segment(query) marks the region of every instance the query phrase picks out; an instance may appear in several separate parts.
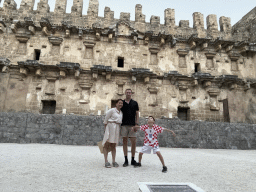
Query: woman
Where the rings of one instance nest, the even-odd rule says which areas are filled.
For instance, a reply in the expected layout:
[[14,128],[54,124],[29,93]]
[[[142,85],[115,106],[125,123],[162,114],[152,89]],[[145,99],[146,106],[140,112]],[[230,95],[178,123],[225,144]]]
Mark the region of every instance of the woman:
[[107,168],[111,168],[111,166],[107,159],[108,155],[108,152],[111,151],[112,155],[112,163],[113,167],[119,167],[119,165],[115,162],[116,152],[116,145],[119,141],[119,136],[120,132],[119,132],[122,121],[123,114],[121,110],[123,103],[122,99],[118,99],[116,103],[116,107],[111,109],[107,111],[106,116],[104,122],[105,128],[105,132],[102,144],[103,146],[104,155],[105,161],[105,167]]

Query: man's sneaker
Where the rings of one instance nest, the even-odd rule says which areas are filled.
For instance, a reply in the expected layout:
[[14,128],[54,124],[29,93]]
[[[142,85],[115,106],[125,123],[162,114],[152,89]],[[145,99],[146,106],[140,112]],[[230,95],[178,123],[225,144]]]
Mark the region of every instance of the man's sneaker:
[[111,166],[109,162],[106,162],[105,165],[106,168],[111,168]]
[[123,167],[126,167],[130,164],[128,162],[124,162]]
[[131,160],[131,165],[137,166],[136,165],[138,164],[134,159],[132,162]]
[[163,166],[162,172],[165,173],[167,172],[167,167],[165,166]]
[[141,167],[141,163],[135,163],[137,164],[133,166],[136,168],[137,167]]

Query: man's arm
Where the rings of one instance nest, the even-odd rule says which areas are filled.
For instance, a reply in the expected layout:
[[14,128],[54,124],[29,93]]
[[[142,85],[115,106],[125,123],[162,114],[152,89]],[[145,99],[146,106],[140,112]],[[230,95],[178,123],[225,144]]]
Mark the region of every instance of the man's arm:
[[136,111],[136,119],[135,124],[138,125],[139,125],[139,111]]
[[140,126],[138,125],[134,125],[136,126],[133,126],[131,130],[135,132],[138,132],[136,131],[140,130]]

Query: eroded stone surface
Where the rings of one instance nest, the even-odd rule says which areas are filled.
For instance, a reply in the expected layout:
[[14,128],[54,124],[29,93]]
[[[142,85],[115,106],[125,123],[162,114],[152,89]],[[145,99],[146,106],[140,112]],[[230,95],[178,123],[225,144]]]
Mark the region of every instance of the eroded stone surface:
[[207,29],[204,28],[204,15],[195,11],[193,15],[193,27],[189,26],[188,20],[181,20],[178,27],[175,22],[175,10],[170,8],[165,9],[165,23],[161,25],[159,16],[151,16],[150,23],[145,22],[142,6],[138,3],[135,7],[135,22],[130,19],[130,13],[120,13],[119,19],[114,19],[114,13],[109,7],[105,8],[104,17],[98,17],[99,0],[90,0],[86,16],[82,14],[83,1],[74,0],[70,15],[65,12],[67,0],[56,0],[54,12],[49,12],[48,0],[39,0],[37,10],[33,10],[34,0],[23,0],[18,10],[14,0],[5,0],[3,6],[0,10],[0,81],[5,83],[0,83],[0,111],[23,111],[37,113],[43,113],[44,102],[52,101],[56,103],[55,114],[75,114],[79,115],[104,114],[108,108],[113,107],[113,101],[120,98],[124,98],[124,89],[131,88],[134,93],[133,98],[139,102],[141,118],[153,114],[156,118],[165,117],[177,117],[188,120],[218,121],[255,123],[256,109],[255,88],[256,83],[255,76],[256,51],[255,36],[255,8],[242,18],[233,28],[228,17],[219,18],[220,31],[218,30],[217,15],[210,15],[206,17]]

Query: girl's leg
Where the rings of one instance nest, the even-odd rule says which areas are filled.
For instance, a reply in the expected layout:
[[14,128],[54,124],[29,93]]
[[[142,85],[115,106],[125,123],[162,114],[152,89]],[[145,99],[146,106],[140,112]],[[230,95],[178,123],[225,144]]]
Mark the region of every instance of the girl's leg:
[[111,147],[112,159],[113,164],[115,162],[116,152],[116,143],[111,143]]
[[161,151],[157,151],[156,153],[160,160],[163,166],[165,166],[164,160],[160,152]]
[[108,155],[108,150],[110,143],[108,142],[106,142],[103,148],[104,155],[105,163],[109,162],[108,161],[107,159]]
[[141,163],[143,153],[140,152],[139,155],[139,163]]

